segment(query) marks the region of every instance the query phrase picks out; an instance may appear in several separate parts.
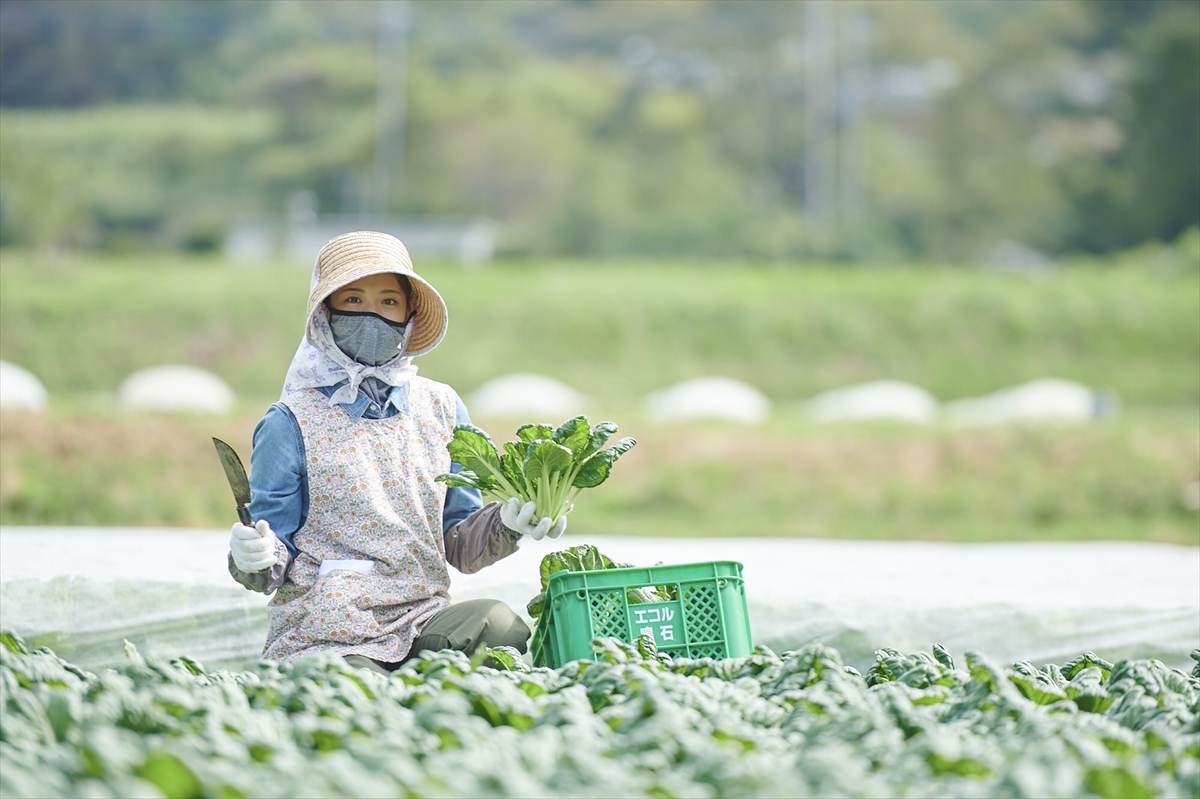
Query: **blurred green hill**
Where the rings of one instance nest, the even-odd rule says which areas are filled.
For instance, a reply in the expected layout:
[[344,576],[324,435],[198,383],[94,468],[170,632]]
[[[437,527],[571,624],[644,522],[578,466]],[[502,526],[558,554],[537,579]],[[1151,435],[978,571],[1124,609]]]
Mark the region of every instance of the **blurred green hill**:
[[[826,169],[866,171],[865,202],[847,207],[836,226],[820,225],[805,209],[805,4],[781,2],[415,2],[408,4],[404,56],[379,57],[381,7],[372,2],[192,2],[0,0],[0,246],[211,250],[238,214],[280,213],[294,191],[315,191],[322,212],[355,213],[369,207],[404,214],[479,214],[504,222],[503,251],[512,256],[650,256],[976,261],[1007,240],[1048,253],[1105,252],[1152,240],[1171,241],[1200,220],[1200,8],[1193,0],[899,3],[853,0],[833,3],[833,26],[865,24],[871,100],[860,133]],[[380,69],[404,97],[402,120],[391,131],[388,195],[372,198],[379,143]],[[844,159],[861,148],[858,166]]]

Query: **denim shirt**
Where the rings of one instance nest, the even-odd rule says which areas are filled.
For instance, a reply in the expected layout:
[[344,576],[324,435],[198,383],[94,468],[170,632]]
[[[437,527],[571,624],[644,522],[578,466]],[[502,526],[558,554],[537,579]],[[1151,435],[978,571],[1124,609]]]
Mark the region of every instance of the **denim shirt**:
[[[251,495],[250,511],[253,518],[266,520],[294,559],[299,554],[292,537],[306,523],[309,506],[307,463],[300,426],[290,410],[280,402],[270,406],[254,429],[250,477]],[[339,406],[354,418],[381,419],[408,412],[409,384],[391,387],[386,405],[381,408],[360,389],[354,402]],[[448,487],[443,510],[443,533],[484,506],[479,490],[461,487]],[[456,424],[469,424],[470,420],[464,404],[456,394]],[[335,385],[317,388],[328,398],[347,381]],[[450,470],[457,473],[463,467],[453,462]]]

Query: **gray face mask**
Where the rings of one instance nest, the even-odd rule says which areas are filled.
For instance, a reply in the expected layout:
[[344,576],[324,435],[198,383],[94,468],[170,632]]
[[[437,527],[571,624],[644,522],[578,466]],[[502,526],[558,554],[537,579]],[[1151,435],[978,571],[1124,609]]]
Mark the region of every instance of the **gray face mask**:
[[331,309],[329,322],[334,342],[342,352],[357,362],[369,366],[379,366],[404,354],[411,336],[415,314],[411,315],[406,323],[393,322],[373,313],[340,311]]

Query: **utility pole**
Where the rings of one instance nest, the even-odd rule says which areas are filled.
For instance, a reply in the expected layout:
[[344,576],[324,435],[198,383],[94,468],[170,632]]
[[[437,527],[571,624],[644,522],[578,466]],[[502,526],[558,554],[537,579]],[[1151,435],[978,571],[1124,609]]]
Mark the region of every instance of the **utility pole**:
[[836,156],[837,90],[835,35],[833,3],[829,0],[805,0],[804,9],[803,63],[804,67],[804,207],[809,218],[820,227],[831,228],[835,224],[837,208],[835,204],[837,167]]
[[407,58],[410,12],[408,0],[377,0],[377,55],[376,138],[375,157],[371,182],[372,188],[371,211],[381,215],[389,213],[394,189],[403,183],[407,89]]

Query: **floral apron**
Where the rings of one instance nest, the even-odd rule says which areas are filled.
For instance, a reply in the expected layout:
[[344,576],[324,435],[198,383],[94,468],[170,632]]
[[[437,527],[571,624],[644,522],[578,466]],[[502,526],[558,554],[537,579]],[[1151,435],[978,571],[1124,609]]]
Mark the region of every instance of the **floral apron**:
[[284,662],[320,652],[362,655],[385,662],[403,661],[423,624],[450,604],[442,518],[446,486],[433,478],[450,470],[448,445],[456,419],[455,395],[448,386],[415,376],[409,390],[409,412],[382,419],[355,419],[313,388],[289,394],[283,401],[297,419],[303,439],[309,486],[309,508],[306,523],[292,538],[299,553],[290,566],[287,579],[269,602],[269,629],[263,657]]

